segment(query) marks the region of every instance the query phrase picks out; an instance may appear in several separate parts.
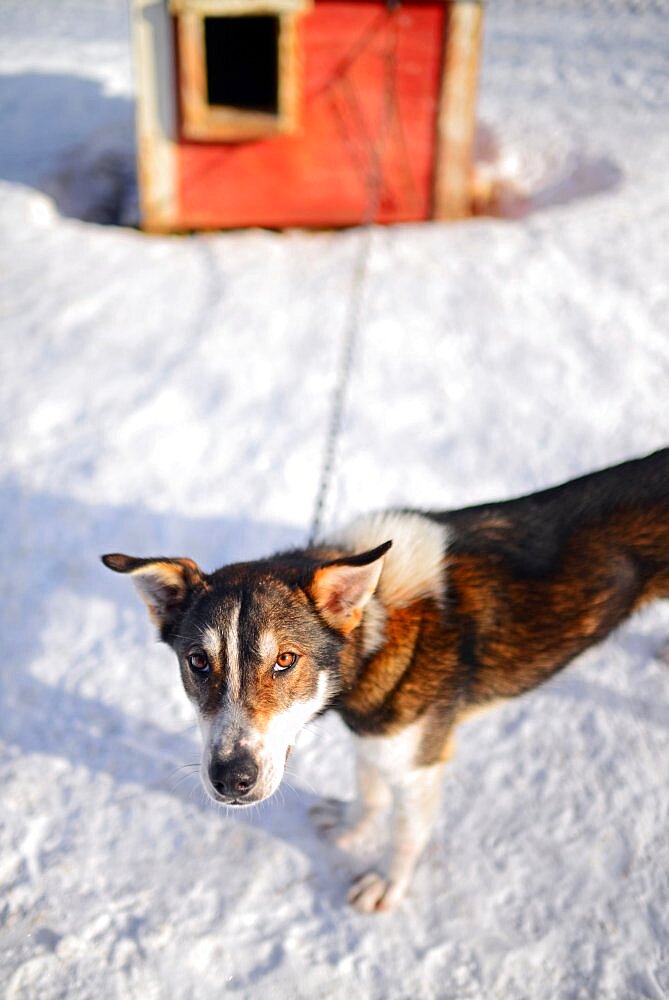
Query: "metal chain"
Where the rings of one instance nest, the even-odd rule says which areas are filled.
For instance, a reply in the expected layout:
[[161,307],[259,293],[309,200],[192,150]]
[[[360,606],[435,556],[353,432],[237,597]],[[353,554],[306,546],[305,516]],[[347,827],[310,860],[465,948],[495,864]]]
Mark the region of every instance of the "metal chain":
[[[383,185],[383,149],[390,122],[395,95],[394,78],[396,67],[397,39],[394,10],[388,12],[388,21],[395,29],[384,56],[384,95],[381,126],[377,143],[370,140],[369,163],[369,175],[365,178],[368,190],[368,202],[363,220],[357,255],[352,274],[337,378],[333,392],[330,418],[328,426],[318,489],[316,495],[308,545],[315,545],[321,530],[322,519],[334,472],[337,448],[341,432],[347,393],[351,377],[360,326],[365,285],[371,254],[374,224],[380,204]],[[361,121],[360,101],[353,82],[346,76],[349,93],[357,116]]]

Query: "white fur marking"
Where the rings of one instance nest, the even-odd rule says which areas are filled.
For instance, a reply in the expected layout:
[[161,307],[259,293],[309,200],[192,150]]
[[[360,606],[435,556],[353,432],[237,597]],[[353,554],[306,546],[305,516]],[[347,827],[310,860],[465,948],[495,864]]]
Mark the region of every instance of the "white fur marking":
[[448,528],[418,513],[382,512],[360,518],[338,535],[335,542],[357,553],[369,550],[392,538],[393,545],[386,555],[376,594],[384,605],[389,608],[406,606],[416,600],[427,597],[441,603],[444,597],[445,577],[445,556],[449,540]]
[[238,631],[239,625],[240,603],[236,603],[233,608],[226,626],[226,633],[225,637],[227,661],[226,668],[226,675],[229,697],[231,701],[236,701],[240,698],[241,688],[241,682],[239,652],[239,635]]
[[362,630],[362,656],[370,656],[381,648],[385,641],[385,628],[387,616],[384,606],[376,597],[372,596],[368,602],[365,608],[361,626]]
[[271,630],[266,630],[261,633],[259,640],[259,652],[262,660],[267,661],[279,652],[276,638],[274,634]]
[[202,632],[202,645],[210,660],[215,661],[220,658],[221,650],[221,638],[219,632],[211,626],[206,626]]

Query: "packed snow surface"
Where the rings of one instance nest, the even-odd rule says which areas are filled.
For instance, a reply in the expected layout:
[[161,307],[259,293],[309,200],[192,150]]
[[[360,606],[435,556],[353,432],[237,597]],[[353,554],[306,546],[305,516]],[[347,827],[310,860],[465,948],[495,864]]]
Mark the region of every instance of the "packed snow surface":
[[[352,796],[350,739],[337,717],[324,717],[305,732],[281,792],[257,811],[225,812],[206,801],[188,765],[198,760],[198,738],[171,651],[159,645],[129,582],[105,571],[96,558],[104,551],[192,556],[206,569],[304,541],[317,484],[358,233],[246,232],[169,239],[84,220],[131,215],[132,93],[127,11],[121,0],[4,0],[0,14],[1,379],[0,472],[3,666],[0,699],[0,993],[8,998],[404,998],[660,1000],[669,991],[669,608],[656,604],[546,686],[462,727],[436,829],[405,904],[394,913],[365,918],[345,906],[346,884],[363,864],[322,844],[309,824],[308,809],[318,795]],[[455,225],[411,225],[375,231],[363,322],[326,522],[336,526],[357,513],[394,504],[446,508],[530,491],[669,443],[669,19],[661,4],[502,4],[488,5],[480,110],[491,168],[527,193],[529,210],[514,221],[482,218]]]

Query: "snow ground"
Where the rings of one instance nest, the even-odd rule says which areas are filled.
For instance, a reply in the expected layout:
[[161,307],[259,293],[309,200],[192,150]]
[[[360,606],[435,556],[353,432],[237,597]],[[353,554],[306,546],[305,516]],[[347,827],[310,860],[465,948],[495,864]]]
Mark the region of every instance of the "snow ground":
[[[160,239],[58,215],[45,191],[72,189],[73,145],[129,156],[132,107],[126,12],[119,0],[4,0],[0,14],[2,408],[0,488],[4,665],[0,695],[0,991],[8,998],[314,997],[656,1000],[669,994],[669,667],[662,657],[669,633],[669,607],[653,607],[544,688],[465,726],[447,782],[438,827],[405,905],[396,913],[366,919],[344,907],[345,886],[357,862],[329,851],[311,831],[306,812],[317,794],[350,795],[348,737],[336,718],[325,718],[305,733],[288,786],[262,809],[241,815],[217,811],[178,766],[197,759],[197,738],[170,652],[156,644],[132,589],[97,563],[100,551],[189,554],[207,567],[303,541],[313,502],[356,234],[249,233]],[[667,246],[669,231],[669,23],[660,3],[644,13],[613,5],[516,5],[489,5],[480,112],[509,175],[532,190],[535,210],[516,222],[480,219],[457,225],[408,226],[376,232],[363,335],[327,521],[392,503],[446,507],[525,492],[666,444],[669,397]]]

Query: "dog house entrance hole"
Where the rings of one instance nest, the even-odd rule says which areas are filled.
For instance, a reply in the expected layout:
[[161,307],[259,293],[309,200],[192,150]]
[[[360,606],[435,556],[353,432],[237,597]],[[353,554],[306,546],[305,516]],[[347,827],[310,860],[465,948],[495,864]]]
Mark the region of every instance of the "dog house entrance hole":
[[252,111],[277,115],[279,106],[278,52],[279,32],[279,17],[267,15],[204,17],[206,63],[207,97],[209,105],[233,107],[245,111]]

